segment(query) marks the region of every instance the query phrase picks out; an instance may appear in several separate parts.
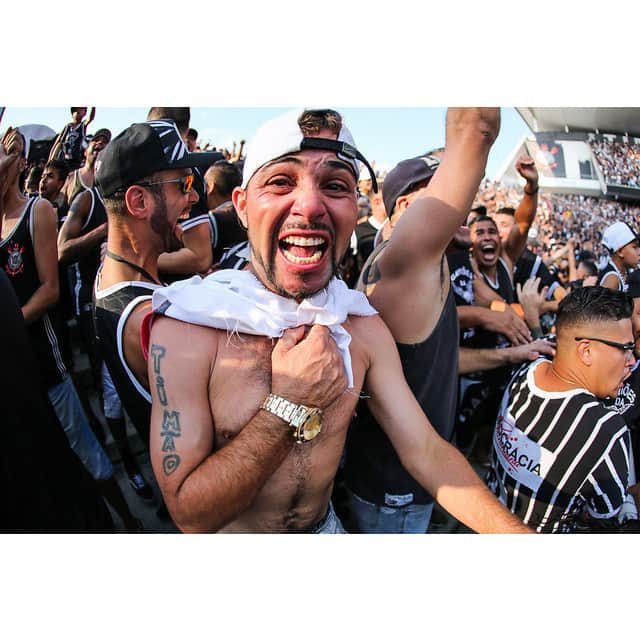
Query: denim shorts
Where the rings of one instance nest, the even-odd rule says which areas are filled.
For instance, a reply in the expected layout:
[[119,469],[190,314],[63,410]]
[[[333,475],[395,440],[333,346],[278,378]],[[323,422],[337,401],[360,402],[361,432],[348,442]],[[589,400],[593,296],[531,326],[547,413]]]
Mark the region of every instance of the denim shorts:
[[68,375],[63,382],[48,389],[48,395],[57,416],[63,428],[71,447],[87,470],[95,480],[106,480],[113,476],[113,467],[107,455],[91,429],[74,386]]
[[435,502],[425,505],[411,503],[403,506],[393,507],[371,503],[349,491],[350,510],[359,532],[364,533],[383,533],[387,534],[398,533],[426,533],[428,528]]

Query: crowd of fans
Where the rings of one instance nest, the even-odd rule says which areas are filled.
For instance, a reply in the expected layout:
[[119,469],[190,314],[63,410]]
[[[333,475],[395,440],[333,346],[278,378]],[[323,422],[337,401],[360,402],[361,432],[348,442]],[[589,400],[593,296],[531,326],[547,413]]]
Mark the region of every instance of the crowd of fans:
[[621,186],[636,188],[640,187],[640,144],[633,142],[612,141],[605,138],[590,140],[591,148],[604,175],[606,183]]
[[[137,376],[133,358],[127,363],[120,343],[120,369],[117,361],[95,351],[101,292],[99,281],[105,256],[136,271],[150,291],[173,281],[215,273],[222,268],[240,269],[251,261],[245,225],[239,223],[231,195],[241,184],[245,156],[244,139],[229,149],[218,150],[209,142],[200,144],[197,130],[189,127],[188,108],[151,108],[148,120],[154,128],[171,127],[163,135],[180,135],[187,149],[202,160],[187,182],[184,176],[162,182],[139,183],[149,187],[178,181],[188,204],[177,218],[180,232],[155,258],[151,270],[105,249],[115,195],[94,177],[113,137],[106,128],[90,133],[96,110],[72,106],[72,118],[46,151],[22,163],[13,196],[8,160],[20,154],[29,158],[18,130],[10,129],[4,134],[0,170],[0,212],[19,229],[24,220],[46,216],[36,207],[43,203],[56,213],[58,232],[46,251],[50,260],[52,246],[57,246],[60,297],[43,303],[47,336],[56,333],[65,367],[60,374],[72,396],[78,395],[74,417],[57,407],[52,396],[63,382],[46,383],[48,394],[59,420],[86,473],[103,484],[113,480],[112,464],[121,459],[133,490],[141,500],[154,502],[159,518],[171,521],[156,480],[146,477],[127,442],[125,411],[144,440],[149,438],[150,404],[142,413],[131,411],[119,387],[123,377],[137,378],[137,392],[145,372]],[[495,443],[492,436],[500,400],[517,365],[551,353],[551,347],[531,341],[554,337],[556,315],[562,300],[574,290],[604,282],[614,271],[622,283],[611,288],[627,289],[640,259],[624,249],[638,246],[635,230],[640,208],[606,198],[539,192],[537,172],[531,158],[522,158],[517,169],[526,181],[524,189],[488,180],[481,181],[469,214],[470,237],[448,247],[447,260],[460,317],[460,367],[466,372],[459,380],[455,429],[445,435],[484,473],[492,466],[491,488],[499,495]],[[411,202],[397,205],[401,198],[427,188],[445,152],[439,148],[418,163],[418,173],[427,165],[429,171],[400,190],[391,201],[384,195],[398,188],[397,169],[376,175],[381,191],[374,193],[371,176],[361,172],[358,185],[358,223],[338,270],[349,287],[367,291],[379,247],[388,242],[397,222],[393,208],[404,214]],[[609,183],[638,187],[640,145],[592,141],[592,148]],[[128,531],[143,530],[134,504],[128,504],[113,483],[97,492]],[[5,273],[13,279],[23,271],[21,251],[13,225],[0,239]],[[82,383],[71,374],[78,369],[77,350],[84,351],[91,362],[90,383]],[[354,526],[344,499],[342,479],[339,473],[333,497],[342,518]],[[85,458],[64,420],[88,423],[79,430],[89,443]],[[27,324],[39,322],[41,317],[27,318],[31,298],[15,286]],[[16,525],[4,520],[1,529],[57,529],[58,525]],[[165,476],[172,474],[180,459],[172,453],[163,458]],[[451,521],[437,511],[429,526],[435,531]],[[119,230],[121,246],[136,244],[135,234]],[[575,523],[549,527],[541,523],[537,530],[575,530]],[[117,448],[106,452],[105,435],[110,429]],[[104,458],[105,471],[96,470],[89,457]],[[122,323],[135,316],[133,309],[121,307]],[[107,530],[109,516],[103,513],[94,521]],[[103,401],[99,412],[88,396]],[[45,285],[42,274],[32,297]],[[486,351],[501,353],[496,363]],[[156,393],[163,385],[161,376],[156,379]],[[617,510],[609,520],[622,521]],[[38,249],[31,233],[36,262]],[[115,285],[106,285],[104,292],[112,292]],[[476,317],[470,310],[482,307]],[[305,243],[297,248],[303,256]]]

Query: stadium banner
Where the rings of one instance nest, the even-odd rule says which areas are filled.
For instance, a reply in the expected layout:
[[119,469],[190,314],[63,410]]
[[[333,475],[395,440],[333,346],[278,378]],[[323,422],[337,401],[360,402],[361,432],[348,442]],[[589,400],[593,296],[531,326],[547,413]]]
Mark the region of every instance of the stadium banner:
[[566,176],[564,153],[562,145],[555,138],[555,134],[547,132],[537,132],[535,136],[538,148],[536,155],[534,157],[537,165],[542,168],[542,173],[548,177],[565,178]]

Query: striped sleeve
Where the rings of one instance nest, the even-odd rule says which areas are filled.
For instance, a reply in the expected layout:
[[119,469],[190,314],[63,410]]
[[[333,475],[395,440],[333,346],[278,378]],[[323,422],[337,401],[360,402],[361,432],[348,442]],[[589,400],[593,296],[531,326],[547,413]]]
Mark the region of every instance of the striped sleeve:
[[198,215],[191,218],[191,217],[185,220],[180,220],[179,223],[184,233],[185,232],[201,224],[209,224],[209,218],[207,214],[201,214],[203,215]]
[[630,439],[629,432],[625,424],[619,430],[612,439],[610,445],[597,463],[588,477],[581,492],[585,498],[588,512],[592,517],[600,519],[616,516],[624,501],[629,481],[629,461]]

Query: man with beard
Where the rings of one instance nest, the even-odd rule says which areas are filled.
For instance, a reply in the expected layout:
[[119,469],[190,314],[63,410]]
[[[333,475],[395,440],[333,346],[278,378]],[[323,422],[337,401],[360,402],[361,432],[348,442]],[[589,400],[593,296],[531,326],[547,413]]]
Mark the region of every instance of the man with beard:
[[108,223],[106,256],[95,281],[94,298],[94,321],[101,352],[124,407],[147,447],[149,442],[150,399],[145,361],[140,346],[140,327],[142,319],[149,310],[151,293],[162,285],[158,273],[158,256],[164,252],[175,250],[180,244],[176,235],[176,222],[180,216],[187,215],[198,197],[194,189],[192,168],[209,165],[213,158],[207,153],[189,154],[176,126],[172,120],[156,120],[132,125],[116,137],[104,151],[96,169],[96,184],[104,202]]
[[[249,235],[251,254],[247,271],[221,270],[202,280],[195,278],[153,292],[155,317],[148,340],[150,384],[153,397],[151,448],[153,469],[174,520],[183,531],[339,533],[343,530],[329,501],[345,440],[348,425],[362,389],[369,397],[369,409],[384,428],[411,474],[452,513],[478,531],[520,531],[479,486],[477,477],[461,455],[435,432],[406,384],[392,336],[363,294],[356,292],[334,277],[338,260],[346,250],[357,219],[357,159],[366,163],[337,112],[330,110],[291,111],[264,124],[255,135],[246,157],[242,186],[233,190],[233,203]],[[467,157],[477,154],[484,158],[498,131],[497,110],[462,110],[450,111],[451,126],[465,140]],[[443,181],[432,193],[432,205],[444,218],[457,209],[459,196]],[[485,166],[481,160],[476,169],[469,191],[474,192]]]

